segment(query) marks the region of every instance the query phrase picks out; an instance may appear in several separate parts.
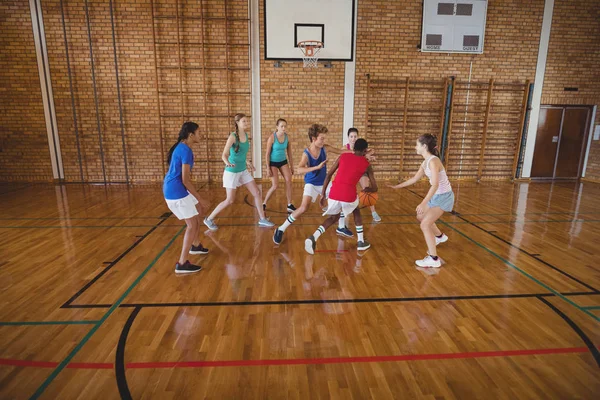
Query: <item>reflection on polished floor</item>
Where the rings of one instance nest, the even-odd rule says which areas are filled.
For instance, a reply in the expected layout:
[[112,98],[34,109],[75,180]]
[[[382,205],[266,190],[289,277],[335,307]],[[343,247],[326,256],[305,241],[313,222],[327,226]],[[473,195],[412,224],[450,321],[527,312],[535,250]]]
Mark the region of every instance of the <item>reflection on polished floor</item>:
[[[445,265],[436,270],[415,268],[414,261],[425,256],[426,247],[413,211],[429,187],[417,185],[414,190],[381,190],[378,211],[383,221],[375,224],[364,211],[365,235],[373,246],[367,252],[356,252],[356,239],[337,237],[333,228],[324,233],[314,257],[304,252],[304,241],[324,219],[316,204],[287,231],[280,247],[272,244],[273,229],[257,227],[257,214],[240,189],[235,203],[217,219],[219,230],[200,235],[210,254],[189,258],[205,267],[200,273],[179,277],[173,271],[180,249],[184,224],[169,214],[159,186],[0,184],[0,398],[144,398],[167,399],[202,398],[342,398],[346,399],[453,398],[595,398],[600,392],[600,200],[600,185],[592,183],[454,183],[456,197],[455,214],[445,214],[439,226],[450,239],[438,248]],[[285,220],[285,192],[280,189],[268,205],[267,216],[278,225]],[[213,207],[226,196],[218,183],[200,188]],[[298,204],[303,187],[295,183],[294,198]]]

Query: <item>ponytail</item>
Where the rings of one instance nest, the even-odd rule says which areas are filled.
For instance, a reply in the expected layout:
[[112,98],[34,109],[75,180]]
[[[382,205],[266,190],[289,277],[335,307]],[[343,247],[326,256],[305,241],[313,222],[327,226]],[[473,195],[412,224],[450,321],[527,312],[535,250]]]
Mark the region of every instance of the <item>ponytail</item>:
[[199,127],[199,125],[193,122],[189,121],[183,124],[181,129],[179,133],[177,142],[172,146],[168,152],[167,163],[170,164],[172,157],[172,155],[175,149],[180,142],[189,138],[189,135],[194,133]]
[[437,138],[433,135],[429,134],[420,135],[418,139],[419,143],[427,145],[428,152],[434,155],[439,157],[439,150],[437,144]]
[[240,148],[240,138],[239,133],[238,122],[245,117],[247,116],[243,113],[239,113],[234,116],[235,132],[236,141],[234,145],[234,149],[235,153],[238,153]]

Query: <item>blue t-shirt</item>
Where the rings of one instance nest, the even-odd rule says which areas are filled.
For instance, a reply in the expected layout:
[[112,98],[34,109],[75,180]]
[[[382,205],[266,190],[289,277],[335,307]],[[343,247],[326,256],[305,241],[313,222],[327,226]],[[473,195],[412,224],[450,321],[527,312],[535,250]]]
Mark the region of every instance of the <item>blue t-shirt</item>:
[[166,200],[176,200],[184,198],[189,194],[182,181],[182,164],[190,164],[190,170],[193,166],[194,158],[193,153],[190,147],[183,143],[179,143],[173,151],[169,169],[165,177],[163,187],[163,193]]
[[[314,185],[315,186],[323,186],[325,178],[327,174],[327,169],[325,164],[321,169],[304,174],[304,179],[305,183]],[[308,157],[308,167],[314,167],[318,165],[322,162],[326,160],[327,156],[324,148],[321,149],[318,159],[313,158],[313,157],[308,149],[304,150]]]

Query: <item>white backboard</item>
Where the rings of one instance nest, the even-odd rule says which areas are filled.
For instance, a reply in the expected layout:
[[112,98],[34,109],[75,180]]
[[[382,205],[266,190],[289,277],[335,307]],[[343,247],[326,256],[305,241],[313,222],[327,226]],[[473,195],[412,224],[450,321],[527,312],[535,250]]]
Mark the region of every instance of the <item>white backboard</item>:
[[265,60],[302,61],[302,52],[297,46],[298,41],[313,40],[324,42],[324,46],[319,55],[319,60],[328,61],[353,61],[354,55],[354,20],[355,0],[264,0]]

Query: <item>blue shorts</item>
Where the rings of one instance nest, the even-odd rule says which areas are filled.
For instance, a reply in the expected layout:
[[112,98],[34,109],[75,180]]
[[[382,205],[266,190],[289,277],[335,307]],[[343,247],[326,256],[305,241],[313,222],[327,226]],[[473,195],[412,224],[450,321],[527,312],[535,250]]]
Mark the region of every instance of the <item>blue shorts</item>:
[[450,212],[453,210],[454,202],[455,200],[453,191],[440,194],[436,194],[428,201],[428,205],[430,208],[437,207],[441,208],[443,211]]

